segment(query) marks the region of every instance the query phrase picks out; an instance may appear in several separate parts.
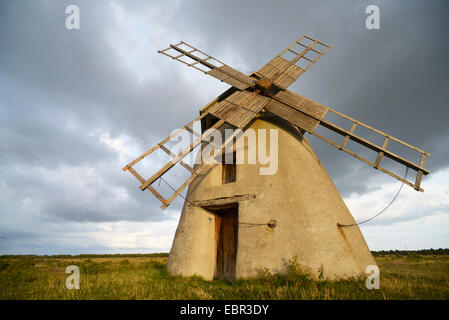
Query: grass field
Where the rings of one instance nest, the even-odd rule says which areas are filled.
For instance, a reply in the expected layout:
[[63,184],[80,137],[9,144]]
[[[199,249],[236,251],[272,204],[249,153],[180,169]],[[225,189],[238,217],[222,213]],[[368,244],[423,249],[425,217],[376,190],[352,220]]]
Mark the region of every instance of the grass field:
[[[284,275],[265,274],[255,279],[230,281],[221,280],[205,281],[197,277],[187,278],[172,276],[166,272],[167,254],[145,255],[116,255],[46,256],[0,256],[0,299],[445,299],[449,299],[449,256],[447,252],[440,254],[409,252],[382,252],[374,254],[380,268],[380,290],[368,290],[365,286],[365,278],[338,281],[314,280],[299,270],[295,264],[291,264],[288,273]],[[77,265],[80,270],[80,290],[68,290],[65,286],[66,275],[65,270],[68,265]]]

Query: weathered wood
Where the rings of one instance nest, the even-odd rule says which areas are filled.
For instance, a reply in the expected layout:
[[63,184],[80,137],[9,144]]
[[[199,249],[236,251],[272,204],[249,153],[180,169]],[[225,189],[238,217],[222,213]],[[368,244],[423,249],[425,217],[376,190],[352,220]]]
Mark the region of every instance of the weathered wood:
[[[257,73],[263,77],[271,80],[274,84],[283,89],[285,89],[295,81],[330,49],[331,46],[310,37],[304,35],[297,40],[262,67]],[[305,69],[301,68],[295,64],[301,59],[306,59],[309,63]],[[290,62],[282,57],[287,52],[292,52],[295,56]],[[311,51],[318,53],[318,56],[313,60],[307,57],[306,54]],[[302,45],[305,49],[301,52],[297,52],[292,48],[296,45]],[[310,39],[313,43],[307,46],[300,41],[305,38]],[[324,45],[326,49],[321,51],[312,48],[318,44]]]
[[235,278],[236,261],[238,237],[238,207],[216,211],[216,237],[218,241],[217,244],[217,257],[215,275],[216,277],[221,278],[231,279]]
[[[420,170],[419,170],[416,177],[415,184],[416,188],[420,189],[421,179],[422,181],[423,172]],[[423,153],[421,156],[420,162],[420,166],[423,167],[425,166],[426,158],[426,154]]]
[[342,128],[330,122],[321,119],[320,124],[329,129],[333,131],[342,135],[349,135],[350,139],[376,152],[382,151],[385,156],[393,160],[413,169],[417,171],[422,170],[424,174],[428,175],[429,171],[427,169],[423,168],[416,164],[402,157],[371,142]]
[[[309,106],[314,104],[310,99],[307,99],[295,94],[286,92],[288,93],[277,94],[273,96],[273,99],[292,109],[302,113],[318,121],[319,124],[345,137],[346,142],[345,141],[340,145],[318,134],[308,128],[303,127],[297,122],[287,119],[286,120],[313,134],[323,140],[348,153],[379,170],[388,174],[420,191],[422,191],[418,184],[414,184],[400,177],[384,168],[380,167],[380,159],[385,156],[405,166],[413,169],[418,172],[417,182],[420,182],[419,173],[423,174],[427,174],[430,172],[422,166],[414,163],[386,149],[388,141],[391,137],[383,132],[375,130],[384,136],[390,138],[384,141],[384,147],[381,147],[353,133],[354,125],[365,125],[360,122],[350,118],[353,123],[352,130],[349,131],[338,126],[329,121],[324,120],[325,113],[328,111],[334,112],[334,110],[323,106],[324,108],[322,113],[317,115],[315,110]],[[364,158],[345,148],[344,147],[348,139],[350,139],[378,153],[377,161],[374,163]],[[424,151],[422,155],[428,155]],[[312,102],[303,103],[308,100]],[[348,119],[347,115],[345,118]]]
[[[375,164],[375,168],[377,168],[380,164],[382,158],[384,154],[383,150],[382,152],[381,150],[378,154]],[[391,139],[387,136],[386,136],[383,143],[382,148],[382,149],[386,149],[389,141]]]
[[290,122],[306,131],[310,133],[314,131],[317,126],[319,125],[319,121],[314,118],[307,115],[285,105],[275,100],[273,100],[267,105],[266,110],[280,117],[285,120]]
[[[173,158],[175,158],[177,155],[172,152],[167,148],[163,145],[161,145],[161,149]],[[192,173],[193,175],[194,171],[193,168],[188,165],[188,164],[181,160],[179,163],[186,169]]]
[[[375,168],[385,173],[406,184],[419,191],[423,192],[424,190],[418,186],[391,172],[384,168],[379,166],[379,167]],[[360,160],[365,163],[373,167],[375,167],[375,163],[374,163],[363,157],[346,148],[342,148],[341,150]],[[312,133],[312,134],[324,141],[338,148],[339,148],[339,145],[327,138],[322,136],[315,132]]]
[[177,196],[181,194],[181,193],[193,180],[197,175],[198,174],[192,174],[174,193],[164,202],[163,203],[160,207],[163,209],[167,208]]
[[183,131],[187,128],[191,126],[195,121],[199,121],[209,113],[205,112],[200,115],[200,116],[196,118],[185,126],[177,130],[171,135],[156,145],[134,160],[124,167],[123,166],[123,171],[127,170],[141,160],[160,148],[160,146],[166,143]]
[[[272,98],[313,118],[319,121],[319,124],[343,136],[349,136],[350,139],[376,152],[377,153],[381,151],[383,152],[385,156],[417,171],[421,170],[425,174],[429,174],[428,170],[408,160],[365,139],[328,121],[324,120],[325,113],[329,111],[336,113],[333,109],[324,106],[311,100],[286,90],[284,92],[275,94]],[[345,116],[344,118],[363,126],[368,127],[368,126],[354,119]],[[375,131],[386,137],[387,136],[392,139],[394,138],[378,130]],[[393,140],[398,141],[398,138]],[[337,146],[338,149],[341,146]]]
[[[340,150],[343,149],[349,140],[350,138],[350,136],[346,135],[342,143],[339,147]],[[357,125],[358,124],[354,122],[351,127],[350,131],[351,133],[354,132],[355,129]]]
[[206,111],[220,119],[224,119],[228,123],[238,128],[244,128],[268,103],[270,99],[254,93],[250,93],[241,91],[236,91],[224,100],[216,104]]
[[211,199],[192,201],[191,205],[203,207],[208,208],[214,208],[228,204],[235,203],[243,201],[248,201],[253,199],[257,196],[250,194],[246,194],[244,195],[236,195]]
[[[254,86],[255,80],[225,64],[219,60],[201,51],[186,43],[181,41],[179,44],[173,45],[166,49],[158,51],[159,52],[189,66],[201,71],[207,74],[231,85],[242,90]],[[176,56],[170,55],[165,51],[172,49],[182,54]],[[193,60],[193,63],[188,63],[180,59],[185,56]],[[187,51],[179,47],[182,43],[193,50]],[[209,69],[207,71],[197,67],[196,64],[200,64]],[[203,59],[194,53],[198,52],[207,57]],[[210,62],[211,61],[215,61],[217,65]]]
[[[160,193],[158,193],[155,189],[150,186],[149,186],[148,190],[160,201],[164,204],[166,204],[166,201]],[[145,179],[138,174],[131,166],[128,170],[142,183],[146,182],[145,181]]]
[[312,100],[299,95],[288,90],[284,90],[286,91],[281,91],[271,96],[275,100],[280,102],[305,114],[311,116],[317,120],[323,119],[326,114],[329,108]]
[[361,125],[379,134],[384,136],[388,136],[390,139],[395,141],[407,147],[419,152],[419,153],[423,153],[427,156],[431,156],[431,154],[423,150],[409,144],[397,138],[390,136],[383,132],[368,125],[337,111],[333,109],[329,108],[329,111],[342,117],[353,122],[356,122]]
[[206,138],[213,132],[213,130],[219,127],[224,124],[225,120],[220,120],[206,131],[201,137],[196,140],[189,146],[184,149],[178,156],[174,158],[170,161],[150,178],[144,183],[139,188],[143,191],[156,180],[171,168],[183,158],[188,154]]

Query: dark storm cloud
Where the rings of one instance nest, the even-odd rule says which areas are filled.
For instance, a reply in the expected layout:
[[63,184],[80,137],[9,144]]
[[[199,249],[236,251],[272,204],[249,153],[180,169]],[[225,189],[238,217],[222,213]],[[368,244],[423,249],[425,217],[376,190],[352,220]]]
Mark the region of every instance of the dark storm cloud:
[[[28,217],[38,225],[42,221],[158,221],[168,218],[161,214],[158,201],[147,192],[139,192],[137,180],[121,170],[121,155],[98,139],[103,133],[112,139],[127,136],[133,147],[131,157],[136,156],[196,116],[199,108],[219,93],[224,86],[212,78],[201,75],[155,52],[171,43],[184,40],[246,73],[257,70],[301,35],[307,34],[335,46],[290,88],[295,91],[432,153],[427,165],[433,173],[448,166],[449,111],[447,107],[449,66],[447,59],[448,4],[444,1],[368,1],[166,1],[162,2],[134,1],[2,1],[0,11],[0,186],[4,193],[0,203],[0,210],[11,212],[15,218],[5,218],[3,229],[21,235],[28,226],[16,230],[13,224]],[[392,182],[390,178],[311,136],[310,140],[343,196],[368,191],[373,181]],[[138,39],[146,37],[144,57],[135,66],[126,56],[133,44],[122,43],[128,31],[117,19],[113,4],[122,9],[126,27],[138,19]],[[76,3],[81,9],[81,29],[73,32],[65,29],[65,6]],[[365,29],[365,6],[376,3],[380,7],[381,31]],[[178,200],[171,207],[178,211],[182,203]],[[125,58],[116,47],[126,47]],[[192,72],[193,80],[184,75]]]
[[[446,40],[449,27],[448,13],[449,5],[444,1],[434,1],[430,3],[422,1],[391,2],[387,1],[310,1],[273,2],[245,1],[231,6],[228,2],[200,2],[196,5],[202,9],[188,11],[184,17],[195,31],[205,33],[211,50],[234,52],[242,57],[245,64],[245,72],[256,70],[302,34],[308,34],[334,46],[328,53],[292,86],[292,90],[322,103],[431,153],[433,157],[428,160],[428,166],[433,172],[448,166],[449,148],[437,147],[447,145],[449,129],[446,123],[449,116],[447,105],[449,93],[449,63],[445,55],[449,46]],[[352,191],[365,191],[370,177],[384,175],[317,139],[312,137],[311,142],[342,193],[346,195]],[[365,7],[370,4],[376,4],[380,7],[381,30],[375,31],[365,29]],[[208,25],[207,31],[201,25]],[[385,175],[385,181],[391,178]]]

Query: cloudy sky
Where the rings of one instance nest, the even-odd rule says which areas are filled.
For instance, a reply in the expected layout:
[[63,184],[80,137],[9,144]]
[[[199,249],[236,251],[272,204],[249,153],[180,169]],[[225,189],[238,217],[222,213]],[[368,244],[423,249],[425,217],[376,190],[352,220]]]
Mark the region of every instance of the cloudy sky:
[[[197,116],[199,109],[226,89],[227,85],[158,54],[157,50],[182,40],[197,47],[245,73],[257,70],[302,34],[310,35],[335,46],[289,89],[331,107],[431,153],[427,166],[432,173],[423,179],[424,194],[406,186],[386,213],[361,228],[371,249],[412,249],[449,247],[449,65],[448,58],[449,4],[445,1],[218,1],[57,1],[0,1],[0,254],[116,253],[121,252],[168,252],[179,218],[182,201],[178,198],[169,209],[162,211],[157,200],[147,192],[140,192],[137,180],[120,169],[128,162]],[[373,216],[387,205],[400,187],[399,182],[311,136],[311,142],[357,221]],[[65,29],[65,9],[70,3],[80,7],[80,30]],[[380,30],[367,30],[365,9],[370,3],[380,7]]]

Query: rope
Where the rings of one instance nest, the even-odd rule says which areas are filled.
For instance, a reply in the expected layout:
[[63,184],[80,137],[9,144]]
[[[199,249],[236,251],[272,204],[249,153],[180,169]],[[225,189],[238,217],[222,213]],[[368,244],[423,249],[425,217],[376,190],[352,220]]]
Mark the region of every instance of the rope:
[[[396,199],[401,191],[404,184],[404,182],[403,181],[397,193],[396,194],[390,202],[384,209],[374,216],[368,219],[358,223],[346,225],[338,223],[337,224],[338,227],[350,227],[360,225],[367,222],[372,220],[380,215],[387,210]],[[404,180],[406,180],[409,168],[407,166],[405,175]]]
[[[268,227],[273,228],[276,226],[276,222],[275,220],[271,220],[267,223],[254,223],[240,222],[239,220],[239,224],[241,224],[251,226],[270,226]],[[183,199],[188,203],[191,205],[196,207],[208,213],[214,213],[188,200],[187,198],[180,194],[176,195]],[[159,184],[161,180],[162,181],[173,191],[176,192],[176,189],[171,186],[166,180],[162,178],[162,175],[159,180]]]

